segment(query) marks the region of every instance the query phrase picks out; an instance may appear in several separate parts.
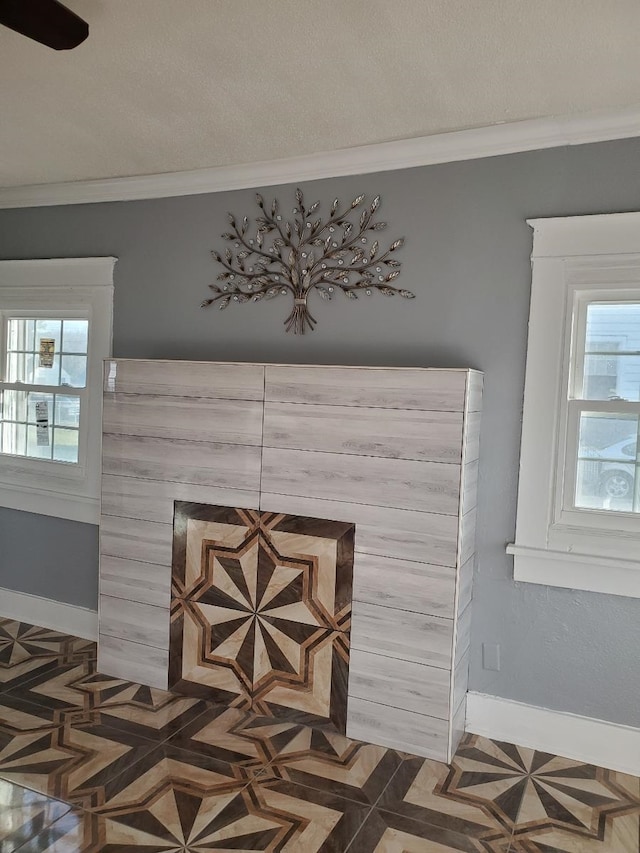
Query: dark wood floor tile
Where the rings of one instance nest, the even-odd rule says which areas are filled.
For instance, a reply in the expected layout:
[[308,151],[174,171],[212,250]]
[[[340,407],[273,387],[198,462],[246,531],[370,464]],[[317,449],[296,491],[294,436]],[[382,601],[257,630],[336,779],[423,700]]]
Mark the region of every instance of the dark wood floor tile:
[[[451,853],[461,851],[465,853],[486,853],[491,849],[478,839],[463,835],[441,827],[416,821],[398,814],[373,809],[354,839],[349,849],[350,853]],[[507,853],[508,848],[503,849]]]
[[278,732],[273,746],[278,750],[269,767],[270,773],[283,779],[337,795],[358,802],[373,806],[403,761],[394,750],[353,740],[335,732],[300,726],[292,726]]

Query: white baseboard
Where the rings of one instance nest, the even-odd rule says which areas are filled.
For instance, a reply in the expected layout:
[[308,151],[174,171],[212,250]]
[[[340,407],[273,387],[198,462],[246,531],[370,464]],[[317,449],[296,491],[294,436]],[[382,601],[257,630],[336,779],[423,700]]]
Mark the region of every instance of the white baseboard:
[[640,775],[640,729],[583,716],[538,707],[485,694],[469,692],[467,696],[467,712],[465,730],[472,733],[559,755],[637,776]]
[[3,588],[0,588],[0,618],[10,618],[91,640],[97,640],[98,632],[98,616],[97,611]]

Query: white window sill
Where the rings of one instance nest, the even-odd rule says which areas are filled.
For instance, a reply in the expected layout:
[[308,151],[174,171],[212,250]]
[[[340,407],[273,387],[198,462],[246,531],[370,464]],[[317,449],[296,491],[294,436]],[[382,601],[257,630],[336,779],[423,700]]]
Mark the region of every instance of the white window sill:
[[613,558],[508,544],[506,552],[514,557],[514,580],[531,583],[617,595],[640,598],[640,562],[617,558]]
[[2,507],[97,525],[100,517],[100,502],[98,498],[71,494],[67,492],[62,492],[0,482],[0,507]]

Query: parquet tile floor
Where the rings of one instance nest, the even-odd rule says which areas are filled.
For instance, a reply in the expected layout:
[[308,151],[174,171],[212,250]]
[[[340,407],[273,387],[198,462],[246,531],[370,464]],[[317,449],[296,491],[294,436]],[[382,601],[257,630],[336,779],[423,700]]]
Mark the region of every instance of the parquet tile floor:
[[487,851],[491,853],[638,853],[640,849],[640,779],[545,753],[468,734],[450,766],[349,739],[326,729],[317,729],[146,687],[97,673],[95,644],[50,630],[5,619],[0,620],[0,853],[202,853],[209,851],[292,851],[307,853],[441,853],[448,851]]

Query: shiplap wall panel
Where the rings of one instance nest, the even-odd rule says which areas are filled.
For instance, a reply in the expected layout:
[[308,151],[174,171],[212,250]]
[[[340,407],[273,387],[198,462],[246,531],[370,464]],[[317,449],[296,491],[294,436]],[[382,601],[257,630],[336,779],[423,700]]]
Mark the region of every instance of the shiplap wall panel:
[[138,394],[108,393],[104,395],[103,428],[104,433],[236,444],[260,445],[262,441],[262,427],[263,411],[262,402],[254,401],[179,397],[143,396]]
[[457,515],[459,502],[460,470],[457,465],[295,450],[283,450],[264,447],[262,462],[262,487],[265,492],[330,499],[339,494],[344,502]]
[[201,485],[158,480],[138,479],[134,477],[104,474],[102,480],[102,514],[173,524],[173,505],[175,500],[257,509],[259,501],[259,492],[255,491],[223,488],[215,485]]
[[364,553],[452,567],[456,567],[456,558],[458,518],[453,516],[374,506],[319,499],[293,495],[272,494],[263,490],[260,496],[260,509],[334,520],[348,521],[356,524],[355,550]]
[[100,633],[98,643],[98,671],[113,676],[157,688],[166,690],[168,683],[168,651]]
[[143,395],[158,395],[174,397],[211,398],[263,401],[264,397],[264,365],[255,364],[146,360],[109,359],[105,362],[104,381],[104,391]]
[[307,450],[422,461],[461,463],[463,413],[459,412],[429,412],[410,410],[286,403],[266,402],[264,413],[264,446],[273,448]]
[[349,669],[349,696],[446,720],[449,712],[450,674],[448,670],[426,666],[422,664],[390,658],[352,648]]
[[244,490],[258,490],[260,471],[261,448],[253,446],[165,439],[152,437],[105,434],[103,438],[103,473],[148,479],[207,485]]
[[351,669],[347,734],[446,761],[457,742],[463,723],[468,659],[482,388],[483,374],[473,371],[109,360],[105,370],[103,521],[101,536],[101,665],[105,672],[160,687],[166,686],[173,500],[254,508],[356,523]]
[[171,592],[171,572],[168,566],[111,556],[103,553],[100,558],[100,594],[135,602],[140,602],[165,608],[170,608]]
[[365,603],[453,619],[454,611],[456,576],[455,569],[355,552],[354,564],[353,600]]
[[347,725],[347,737],[378,744],[440,761],[447,761],[449,736],[449,721],[426,715],[385,705],[350,696]]
[[407,409],[415,409],[427,411],[463,411],[468,371],[463,370],[429,370],[405,368],[393,369],[350,368],[315,366],[267,366],[265,377],[265,401]]

